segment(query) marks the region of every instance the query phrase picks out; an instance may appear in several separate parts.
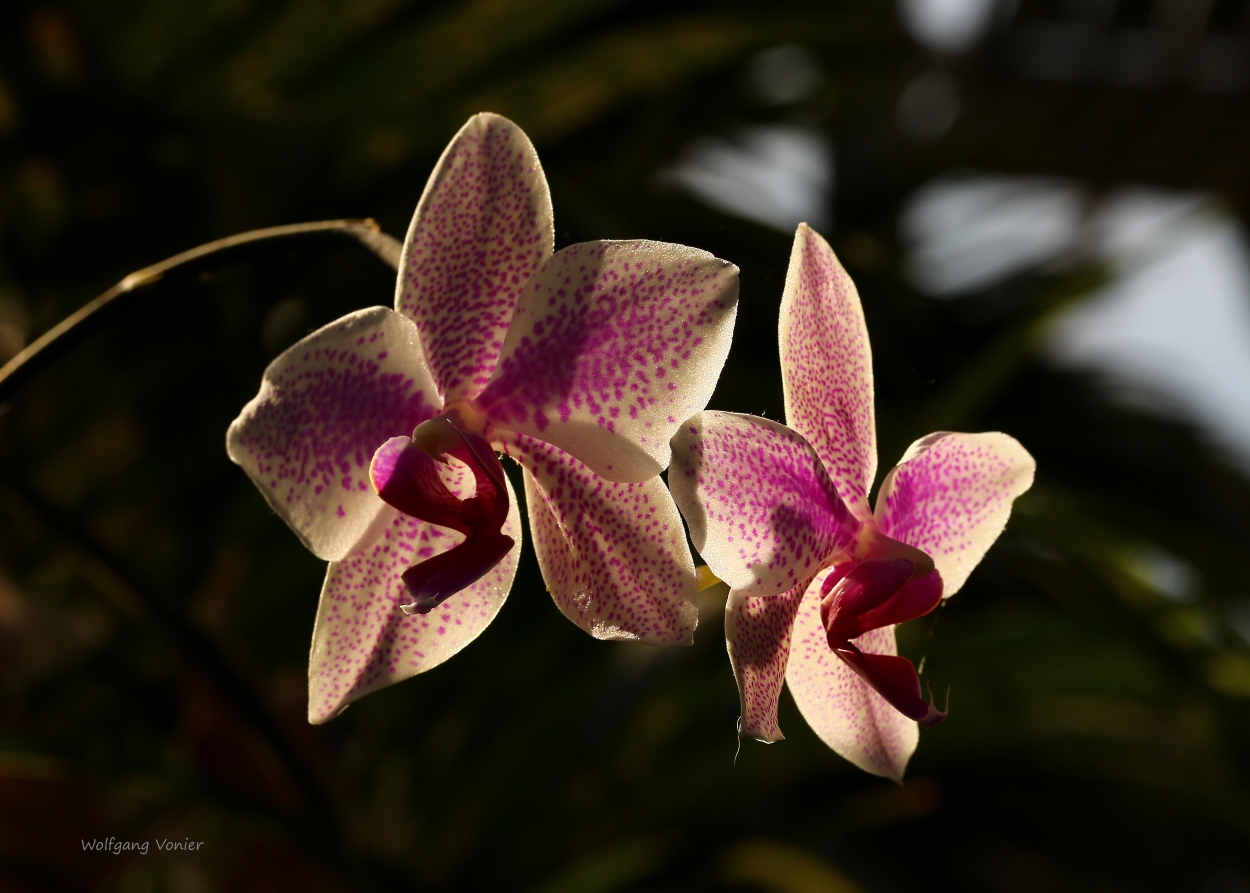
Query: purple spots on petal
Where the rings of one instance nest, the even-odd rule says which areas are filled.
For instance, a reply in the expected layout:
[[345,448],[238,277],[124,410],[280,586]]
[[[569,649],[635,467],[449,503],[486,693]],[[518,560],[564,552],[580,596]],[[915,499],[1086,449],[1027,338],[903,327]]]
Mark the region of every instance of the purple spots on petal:
[[824,239],[804,224],[797,231],[783,294],[779,330],[787,423],[812,444],[847,505],[863,520],[870,516],[867,499],[877,465],[871,350],[861,304],[854,284]]
[[[703,252],[678,246],[646,242],[593,242],[570,246],[551,256],[533,276],[520,299],[496,371],[475,404],[498,426],[547,439],[602,472],[609,453],[621,450],[616,441],[635,448],[642,480],[657,473],[666,462],[668,430],[644,449],[635,428],[600,426],[599,418],[662,422],[672,416],[683,420],[706,404],[724,359],[736,309],[737,269]],[[701,352],[690,355],[696,332],[706,342]],[[693,296],[697,284],[705,284],[703,298]],[[547,430],[550,417],[559,417],[560,425]]]
[[440,391],[447,402],[474,397],[486,382],[494,368],[521,288],[552,250],[554,237],[549,192],[539,161],[527,137],[513,123],[493,114],[475,115],[452,140],[431,177],[415,214],[404,250],[395,309],[415,320]]
[[793,590],[767,597],[745,597],[735,592],[727,603],[725,622],[727,648],[740,695],[739,735],[768,742],[783,739],[777,717],[778,704],[790,650],[792,624],[803,590],[801,585]]
[[[385,308],[372,308],[349,315],[319,330],[276,359],[266,371],[260,392],[244,409],[228,433],[228,451],[268,496],[270,502],[318,555],[331,559],[340,557],[358,540],[380,508],[368,484],[367,469],[375,449],[391,436],[409,433],[415,425],[436,413],[432,384],[424,373],[416,331],[409,321]],[[387,360],[378,361],[372,348],[367,356],[354,345],[371,338],[387,345]]]
[[926,551],[934,560],[945,583],[947,597],[957,591],[1005,526],[1014,499],[1030,487],[1035,469],[1032,457],[1010,436],[993,432],[978,434],[935,433],[916,442],[884,480],[878,498],[877,521],[883,533]]
[[[431,624],[429,615],[405,614],[398,606],[410,600],[400,575],[412,562],[413,552],[431,557],[446,552],[462,540],[459,534],[446,532],[424,522],[387,508],[391,523],[342,561],[331,563],[321,597],[310,659],[309,678],[309,720],[314,723],[327,721],[349,703],[374,691],[439,665],[477,637],[497,614],[511,587],[520,548],[515,548],[481,580],[440,604],[440,625]],[[514,500],[504,531],[519,541],[522,531]]]
[[[917,725],[893,707],[830,648],[820,615],[821,592],[825,575],[837,573],[831,568],[816,578],[808,588],[794,621],[791,648],[786,676],[791,693],[804,718],[821,739],[840,755],[866,771],[899,780],[918,741]],[[859,650],[867,654],[896,655],[893,626],[868,631],[853,641]]]
[[829,556],[851,545],[860,527],[843,502],[811,447],[793,430],[761,418],[705,411],[673,438],[673,463],[668,480],[672,493],[690,525],[695,545],[716,575],[745,596],[772,596],[802,583],[813,563],[819,568]]
[[675,644],[689,640],[697,619],[694,567],[677,510],[659,478],[640,483],[615,483],[599,478],[575,458],[550,445],[522,435],[510,435],[502,446],[525,468],[527,500],[534,546],[546,584],[562,613],[596,638],[634,640],[652,644]]

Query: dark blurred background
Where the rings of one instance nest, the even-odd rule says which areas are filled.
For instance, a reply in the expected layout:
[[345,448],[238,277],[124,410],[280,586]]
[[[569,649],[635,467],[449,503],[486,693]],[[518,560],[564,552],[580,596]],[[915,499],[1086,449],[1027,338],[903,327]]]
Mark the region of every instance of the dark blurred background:
[[[539,893],[694,891],[1250,892],[1250,260],[1243,224],[1250,197],[1250,14],[1245,0],[778,0],[755,2],[572,0],[8,0],[0,10],[0,362],[127,273],[191,246],[244,229],[321,218],[369,216],[400,237],[439,151],[473,111],[511,116],[534,138],[552,187],[559,245],[600,237],[649,237],[701,246],[743,268],[738,334],[712,407],[782,417],[775,320],[794,224],[806,219],[828,236],[859,285],[873,341],[883,470],[917,437],[936,429],[1009,431],[1038,458],[1038,481],[963,592],[936,614],[900,628],[900,644],[937,692],[950,688],[951,719],[923,736],[903,787],[861,773],[824,748],[783,696],[784,743],[736,742],[737,697],[724,652],[717,592],[706,592],[694,647],[662,651],[592,641],[556,613],[528,548],[508,605],[480,640],[436,670],[368,697],[323,728],[304,723],[307,649],[323,570],[224,455],[224,431],[282,348],[348,310],[392,301],[393,273],[348,240],[283,244],[159,287],[0,405],[0,891],[518,890]],[[80,841],[106,839],[204,841],[198,852],[84,853]]]

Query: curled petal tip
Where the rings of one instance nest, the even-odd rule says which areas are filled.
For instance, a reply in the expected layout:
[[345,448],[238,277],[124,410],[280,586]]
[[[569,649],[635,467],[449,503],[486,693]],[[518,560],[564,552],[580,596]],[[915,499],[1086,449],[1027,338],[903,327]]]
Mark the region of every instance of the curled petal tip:
[[456,449],[461,443],[460,431],[445,417],[437,417],[423,422],[413,430],[412,441],[418,448],[437,459],[443,459],[443,455]]
[[737,734],[739,738],[748,738],[766,744],[775,743],[786,739],[776,721],[764,724],[756,722],[747,725],[741,716],[737,724]]
[[916,720],[920,725],[926,728],[931,728],[943,722],[949,716],[949,707],[950,689],[948,685],[946,696],[946,703],[941,711],[937,710],[934,697],[930,686],[926,682],[926,686],[929,695],[928,710],[923,717],[917,717]]
[[[412,439],[395,437],[378,449],[371,466],[371,479],[381,499],[407,515],[460,532],[466,539],[445,552],[418,562],[401,574],[405,587],[415,601],[400,608],[407,614],[425,614],[457,592],[477,582],[499,563],[515,544],[513,538],[500,532],[509,511],[509,500],[502,467],[492,448],[479,436],[460,430],[444,417],[419,424]],[[465,465],[476,481],[476,494],[463,500],[457,497],[442,479],[434,463],[445,454],[453,456]]]

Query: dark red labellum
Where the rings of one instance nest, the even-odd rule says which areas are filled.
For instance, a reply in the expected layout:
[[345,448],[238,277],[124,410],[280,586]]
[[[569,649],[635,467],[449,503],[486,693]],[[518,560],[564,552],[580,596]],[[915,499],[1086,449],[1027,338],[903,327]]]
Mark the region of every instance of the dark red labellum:
[[820,609],[829,644],[833,651],[896,709],[925,726],[935,725],[945,719],[947,713],[938,710],[922,697],[919,677],[910,661],[903,657],[864,653],[852,641],[866,632],[920,617],[934,609],[941,602],[942,582],[937,569],[915,578],[916,564],[904,558],[877,558],[860,561],[846,573],[830,575],[837,581],[824,591]]
[[490,444],[481,436],[455,429],[459,436],[446,452],[470,467],[476,483],[475,495],[462,500],[448,489],[439,474],[439,460],[418,447],[410,438],[393,438],[376,451],[371,468],[371,478],[381,499],[408,515],[461,532],[466,537],[461,543],[406,570],[402,577],[415,603],[403,606],[406,612],[425,614],[455,593],[475,583],[498,564],[516,542],[501,531],[510,507],[502,465]]

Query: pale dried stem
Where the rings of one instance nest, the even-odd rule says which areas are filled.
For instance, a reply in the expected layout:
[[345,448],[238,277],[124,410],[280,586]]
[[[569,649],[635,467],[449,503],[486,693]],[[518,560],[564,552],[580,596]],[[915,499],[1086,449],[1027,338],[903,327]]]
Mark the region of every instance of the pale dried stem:
[[115,285],[46,332],[0,368],[0,403],[7,399],[19,386],[101,323],[106,313],[119,311],[146,288],[163,280],[168,272],[189,271],[206,265],[203,261],[222,262],[224,255],[238,253],[261,242],[333,235],[347,236],[371,251],[393,269],[397,269],[401,245],[395,238],[381,231],[372,219],[344,219],[294,224],[255,230],[231,236],[198,246],[128,275]]

